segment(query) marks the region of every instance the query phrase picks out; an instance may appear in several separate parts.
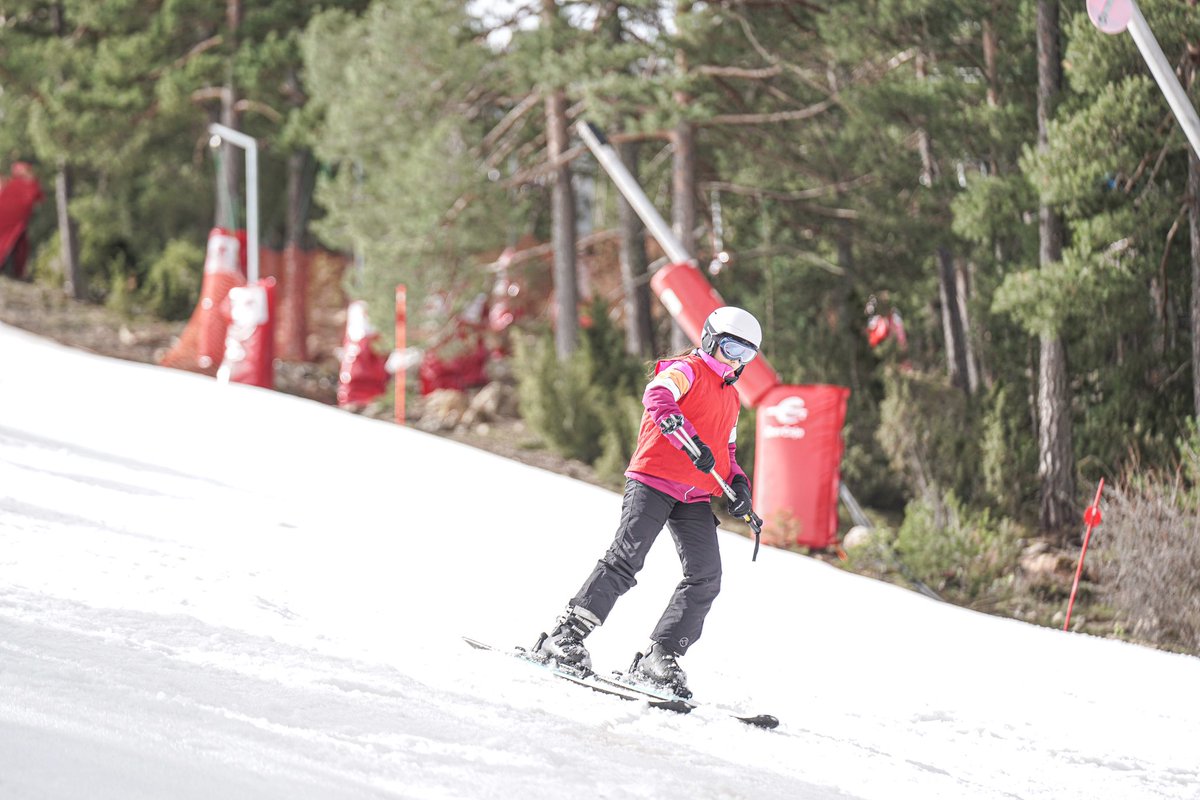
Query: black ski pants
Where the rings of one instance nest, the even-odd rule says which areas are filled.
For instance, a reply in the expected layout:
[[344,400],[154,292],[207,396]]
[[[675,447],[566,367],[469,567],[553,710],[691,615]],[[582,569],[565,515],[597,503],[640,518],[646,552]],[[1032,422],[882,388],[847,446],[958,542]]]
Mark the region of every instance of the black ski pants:
[[718,522],[708,502],[681,502],[636,480],[627,479],[620,523],[613,542],[571,603],[588,609],[602,622],[607,618],[618,598],[637,584],[636,575],[643,567],[647,554],[664,525],[671,531],[683,569],[683,577],[650,638],[670,651],[682,655],[701,635],[704,620],[720,590],[721,566],[716,528]]

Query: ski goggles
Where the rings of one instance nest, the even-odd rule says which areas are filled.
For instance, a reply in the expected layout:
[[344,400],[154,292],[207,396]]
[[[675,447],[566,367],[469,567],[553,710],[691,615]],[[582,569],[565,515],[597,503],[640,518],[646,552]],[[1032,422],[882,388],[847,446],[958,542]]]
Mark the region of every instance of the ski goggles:
[[754,359],[757,354],[757,348],[742,341],[731,338],[722,338],[718,345],[721,353],[728,359],[741,362],[743,364],[747,364]]

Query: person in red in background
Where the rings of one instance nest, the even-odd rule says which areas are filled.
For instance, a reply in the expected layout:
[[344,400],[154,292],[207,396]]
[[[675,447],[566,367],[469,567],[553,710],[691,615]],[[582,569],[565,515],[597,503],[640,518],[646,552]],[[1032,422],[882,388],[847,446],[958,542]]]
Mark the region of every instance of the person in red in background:
[[[644,412],[636,449],[627,470],[621,518],[614,540],[549,634],[543,633],[532,650],[537,658],[583,674],[592,667],[583,639],[605,620],[619,597],[636,584],[636,576],[659,532],[666,524],[675,540],[684,575],[652,634],[648,652],[636,656],[626,678],[684,698],[692,696],[677,660],[700,636],[705,618],[720,589],[721,565],[716,526],[710,503],[712,496],[723,493],[709,471],[715,470],[735,491],[737,500],[729,501],[729,512],[736,517],[747,514],[751,505],[751,485],[736,459],[736,428],[741,404],[733,384],[758,351],[762,336],[760,324],[748,311],[734,307],[721,307],[705,320],[700,348],[658,362],[643,395]],[[699,452],[694,459],[670,433],[681,427],[694,440]]]
[[898,348],[902,351],[907,350],[907,338],[902,319],[898,311],[894,309],[885,309],[880,306],[886,305],[886,295],[882,304],[875,295],[871,295],[864,310],[868,316],[867,328],[868,340],[869,345],[873,348],[878,346],[891,335],[895,338]]
[[25,267],[29,250],[27,232],[28,223],[34,207],[45,198],[28,162],[18,161],[11,166],[11,176],[0,185],[0,273],[22,280],[25,276]]

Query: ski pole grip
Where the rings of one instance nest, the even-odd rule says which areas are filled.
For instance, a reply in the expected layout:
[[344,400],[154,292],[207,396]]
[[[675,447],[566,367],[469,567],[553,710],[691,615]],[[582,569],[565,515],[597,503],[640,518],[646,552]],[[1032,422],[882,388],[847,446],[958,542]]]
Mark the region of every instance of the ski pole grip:
[[[693,440],[686,435],[686,432],[679,428],[675,428],[672,433],[681,443],[683,447],[690,455],[694,457],[699,454],[699,449]],[[708,473],[715,479],[727,499],[736,500],[736,494],[715,468]]]
[[664,435],[674,435],[678,430],[682,429],[685,421],[684,417],[680,414],[672,414],[659,421],[659,427]]

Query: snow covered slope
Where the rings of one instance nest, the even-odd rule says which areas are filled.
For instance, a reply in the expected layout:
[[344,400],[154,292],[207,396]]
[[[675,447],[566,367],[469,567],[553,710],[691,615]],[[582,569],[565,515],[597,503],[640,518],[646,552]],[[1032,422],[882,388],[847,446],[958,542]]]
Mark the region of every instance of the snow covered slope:
[[[618,519],[619,495],[427,435],[275,393],[79,353],[0,325],[0,798],[805,798],[1200,798],[1200,660],[975,614],[771,548],[750,563],[750,541],[723,533],[724,587],[701,641],[683,662],[699,700],[782,718],[778,731],[748,730],[710,706],[685,718],[580,690],[512,659],[468,649],[462,634],[504,644],[530,644],[552,621],[607,545]],[[666,533],[639,582],[589,642],[598,665],[619,668],[642,646],[678,576],[677,558]]]

